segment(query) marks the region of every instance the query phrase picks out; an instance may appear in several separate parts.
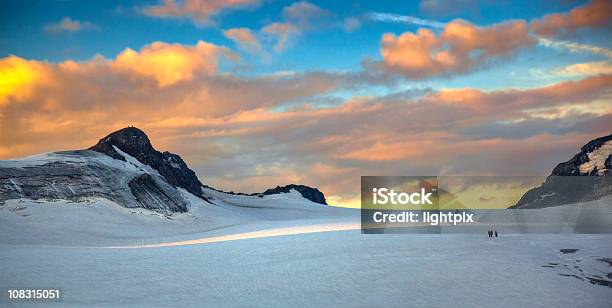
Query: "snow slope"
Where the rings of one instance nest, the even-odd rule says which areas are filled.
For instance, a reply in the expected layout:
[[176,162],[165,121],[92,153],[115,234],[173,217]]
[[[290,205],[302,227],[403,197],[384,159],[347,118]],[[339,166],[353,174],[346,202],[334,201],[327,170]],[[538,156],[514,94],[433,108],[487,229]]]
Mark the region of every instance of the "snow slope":
[[[61,306],[124,306],[271,307],[342,307],[347,306],[370,307],[473,307],[484,306],[507,307],[608,307],[612,297],[612,288],[600,284],[611,280],[612,235],[506,235],[503,231],[500,238],[490,239],[483,235],[436,235],[396,234],[364,235],[359,232],[359,211],[322,206],[304,199],[296,192],[262,197],[227,194],[209,189],[203,190],[213,203],[208,203],[181,189],[180,193],[189,201],[189,212],[169,215],[143,209],[128,209],[101,198],[94,198],[77,203],[68,201],[36,202],[29,200],[9,200],[0,210],[0,288],[19,286],[47,286],[63,288],[64,296]],[[529,211],[553,217],[566,207],[556,207]],[[581,205],[606,209],[607,204],[589,203]],[[12,304],[0,301],[0,306]]]
[[77,202],[65,200],[54,200],[36,201],[24,199],[10,200],[0,205],[0,235],[0,243],[8,244],[81,246],[86,245],[118,245],[140,243],[153,243],[178,239],[183,235],[193,239],[201,234],[215,235],[221,233],[233,233],[307,224],[330,223],[345,221],[359,222],[359,210],[336,208],[318,204],[305,199],[295,191],[285,194],[270,195],[260,198],[255,196],[233,195],[215,191],[210,189],[204,189],[204,193],[210,198],[211,203],[206,202],[183,189],[177,189],[188,204],[188,212],[169,215],[140,208],[126,208],[104,198],[83,198]]
[[[175,247],[135,249],[101,249],[3,245],[0,254],[1,287],[18,285],[55,286],[64,288],[64,306],[96,305],[109,307],[140,306],[166,307],[171,306],[228,307],[340,307],[344,306],[377,307],[609,307],[612,291],[609,287],[592,284],[581,277],[565,276],[581,273],[572,267],[578,264],[589,275],[605,276],[610,270],[609,265],[597,260],[612,255],[609,236],[509,236],[491,240],[482,236],[392,235],[361,235],[357,230],[262,238]],[[570,256],[559,252],[565,248],[580,249]],[[552,263],[561,265],[554,268],[547,267]]]

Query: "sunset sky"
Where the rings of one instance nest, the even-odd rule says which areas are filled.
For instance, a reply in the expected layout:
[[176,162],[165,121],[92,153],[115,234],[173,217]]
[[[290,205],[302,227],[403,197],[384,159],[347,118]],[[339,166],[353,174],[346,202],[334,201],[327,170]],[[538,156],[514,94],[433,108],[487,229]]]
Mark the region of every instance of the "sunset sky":
[[87,148],[112,131],[134,124],[146,132],[156,148],[180,154],[204,183],[226,190],[254,192],[278,185],[297,183],[319,187],[332,203],[357,203],[361,175],[546,175],[558,162],[568,160],[587,141],[612,132],[612,1],[437,1],[365,1],[167,0],[163,1],[6,1],[0,2],[0,159],[10,159],[50,151]]

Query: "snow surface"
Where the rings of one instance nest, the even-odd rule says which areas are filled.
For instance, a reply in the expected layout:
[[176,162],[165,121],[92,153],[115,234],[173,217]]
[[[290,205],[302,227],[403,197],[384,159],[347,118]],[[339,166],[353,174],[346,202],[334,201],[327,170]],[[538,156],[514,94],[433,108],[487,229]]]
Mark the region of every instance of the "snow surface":
[[46,164],[52,162],[57,161],[79,163],[85,162],[84,161],[83,157],[75,155],[65,155],[61,152],[49,152],[47,153],[43,153],[21,158],[8,160],[0,160],[0,167],[5,168],[20,168],[38,166]]
[[596,167],[599,175],[603,175],[605,171],[605,162],[612,153],[612,141],[607,141],[602,145],[598,148],[587,154],[589,161],[582,164],[579,167],[581,174],[592,172]]
[[[85,199],[81,202],[55,201],[10,200],[0,207],[0,287],[29,286],[63,287],[64,299],[60,304],[66,306],[152,306],[313,307],[361,306],[404,307],[408,306],[463,307],[488,306],[505,307],[608,307],[612,299],[612,288],[591,283],[588,279],[608,276],[612,269],[604,258],[612,258],[612,235],[506,235],[500,225],[501,237],[490,239],[483,235],[438,235],[394,234],[364,235],[358,230],[360,221],[359,211],[325,206],[308,201],[296,192],[260,197],[228,194],[205,188],[204,192],[214,204],[210,204],[181,189],[180,193],[189,201],[189,212],[170,216],[142,209],[128,209],[102,198]],[[534,214],[561,218],[570,206],[532,210]],[[608,216],[610,198],[600,202],[577,205]],[[559,249],[579,249],[573,253],[562,253]]]
[[123,161],[116,159],[104,154],[93,151],[86,150],[55,152],[44,153],[17,159],[7,160],[0,160],[0,168],[20,168],[40,166],[55,162],[60,162],[78,165],[85,164],[99,164],[117,169],[121,169],[126,171],[126,176],[132,176],[135,174],[140,174],[146,172],[158,175],[157,171],[148,166],[141,163],[136,159],[116,148],[117,152],[125,157],[127,161]]

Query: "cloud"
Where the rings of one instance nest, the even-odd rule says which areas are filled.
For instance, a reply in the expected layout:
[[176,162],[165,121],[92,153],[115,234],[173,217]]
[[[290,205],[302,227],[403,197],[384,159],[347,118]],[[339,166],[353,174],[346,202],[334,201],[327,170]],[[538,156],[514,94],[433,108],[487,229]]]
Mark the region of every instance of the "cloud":
[[529,71],[537,78],[549,78],[570,77],[574,77],[578,76],[580,77],[596,75],[612,75],[612,62],[608,61],[598,61],[594,62],[589,62],[573,64],[558,68],[547,70],[533,69]]
[[612,19],[612,2],[605,0],[594,0],[583,6],[573,9],[567,13],[561,13],[549,14],[539,19],[532,21],[530,25],[531,30],[540,36],[551,37],[566,33],[571,33],[581,28],[592,27],[609,27]]
[[265,34],[269,35],[275,38],[276,42],[273,49],[277,52],[280,52],[286,49],[292,38],[301,33],[294,25],[287,23],[271,23],[260,30]]
[[36,61],[30,61],[14,56],[10,56],[0,60],[0,107],[12,100],[19,101],[25,100],[31,96],[33,89],[29,86],[35,83],[43,84],[48,82],[48,78],[45,76],[46,68],[44,63],[40,63]]
[[321,27],[326,21],[326,19],[332,15],[329,11],[323,9],[318,6],[306,1],[299,1],[283,8],[281,14],[286,22],[289,23],[302,30],[310,30],[315,27]]
[[111,64],[111,67],[119,71],[125,71],[137,77],[146,77],[155,79],[160,87],[169,86],[181,81],[191,80],[196,72],[200,74],[211,75],[216,74],[219,58],[223,55],[230,59],[236,59],[237,56],[228,49],[206,42],[198,41],[195,46],[187,46],[179,44],[169,44],[161,42],[156,42],[145,46],[138,52],[128,48],[121,52]]
[[331,17],[332,13],[317,6],[309,2],[303,1],[299,1],[283,8],[281,13],[282,21],[273,22],[266,25],[259,31],[275,41],[273,49],[277,52],[281,52],[287,48],[293,39],[307,32],[323,28],[327,26],[329,17]]
[[599,61],[597,62],[593,62],[573,64],[560,69],[555,69],[552,73],[556,75],[567,76],[575,76],[598,75],[612,75],[612,63],[609,61]]
[[397,23],[406,23],[421,26],[436,28],[445,28],[446,23],[439,22],[434,20],[423,19],[411,16],[395,14],[387,13],[372,12],[366,15],[366,18],[372,21],[384,22]]
[[560,50],[565,50],[569,51],[573,53],[589,53],[593,54],[606,56],[608,58],[612,58],[612,50],[607,48],[584,44],[575,43],[575,42],[553,40],[541,37],[538,37],[538,43],[544,46]]
[[200,26],[212,24],[211,17],[219,13],[224,10],[235,9],[241,8],[258,3],[258,0],[185,0],[181,1],[169,0],[163,0],[159,4],[148,6],[141,8],[142,13],[149,16],[161,18],[183,18],[188,19]]
[[[156,42],[137,50],[127,49],[111,60],[100,56],[84,62],[67,61],[55,63],[25,59],[13,56],[0,59],[0,153],[4,158],[10,155],[14,157],[47,150],[85,146],[110,130],[132,124],[145,127],[149,121],[160,121],[172,116],[213,117],[254,108],[270,108],[289,102],[326,93],[344,86],[344,76],[319,72],[299,73],[245,78],[217,72],[219,57],[226,56],[229,51],[223,47],[200,41],[194,45],[171,44]],[[62,134],[69,134],[71,138],[63,138]]]
[[[566,41],[555,40],[551,38],[564,33],[570,33],[580,28],[589,27],[608,27],[612,18],[612,4],[608,1],[595,0],[586,5],[574,9],[566,13],[550,14],[529,23],[523,20],[512,20],[488,26],[477,26],[463,20],[457,19],[447,23],[410,16],[375,12],[365,15],[369,20],[386,22],[407,23],[430,28],[439,28],[443,30],[439,35],[429,29],[421,28],[415,32],[406,32],[398,36],[391,34],[384,34],[381,43],[382,62],[368,61],[364,62],[365,70],[381,70],[388,73],[397,74],[410,79],[421,79],[467,73],[505,59],[526,48],[533,46],[536,42],[542,46],[575,53],[588,53],[610,57],[612,53],[608,48]],[[442,3],[436,0],[421,1],[421,9],[434,12],[454,12],[460,7],[464,9],[473,5],[474,1],[462,0]]]
[[408,32],[404,33],[398,37],[392,34],[384,34],[381,43],[382,65],[387,70],[403,75],[408,78],[417,79],[463,73],[477,69],[491,62],[511,56],[523,48],[531,46],[537,41],[528,35],[527,23],[520,21],[510,21],[486,27],[479,27],[462,20],[456,20],[447,24],[442,32],[438,35],[427,29],[420,28],[416,33]]
[[63,32],[74,33],[85,30],[96,30],[100,28],[92,23],[87,21],[83,21],[75,20],[69,17],[63,17],[59,22],[53,23],[48,24],[43,27],[44,31],[49,33],[58,34]]
[[224,36],[233,41],[242,49],[250,53],[255,54],[261,54],[263,51],[261,44],[258,40],[249,29],[245,28],[234,28],[223,31]]

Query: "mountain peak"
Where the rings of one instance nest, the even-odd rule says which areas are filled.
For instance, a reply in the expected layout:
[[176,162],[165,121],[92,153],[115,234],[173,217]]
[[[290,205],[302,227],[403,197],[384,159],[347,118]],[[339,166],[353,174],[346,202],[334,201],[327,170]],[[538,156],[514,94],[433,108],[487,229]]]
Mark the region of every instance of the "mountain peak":
[[610,134],[590,141],[581,148],[580,152],[574,155],[570,160],[558,164],[542,185],[526,192],[517,203],[509,208],[539,208],[595,200],[612,193],[612,148],[612,134]]
[[574,155],[570,160],[558,164],[552,171],[551,176],[598,176],[612,175],[612,172],[610,162],[612,155],[612,134],[597,138],[590,141],[580,148],[580,152]]
[[126,161],[125,154],[131,156],[140,162],[151,167],[159,172],[171,185],[183,188],[195,195],[202,197],[201,183],[195,174],[182,159],[179,155],[168,152],[159,153],[152,145],[147,135],[141,130],[135,127],[126,127],[110,134],[99,140],[97,144],[88,149],[103,153],[115,159]]
[[136,158],[141,153],[149,153],[157,151],[153,147],[147,135],[141,130],[135,127],[125,127],[110,134],[99,140],[97,144],[88,149],[107,154],[116,159],[125,160],[124,156],[117,152],[112,146],[115,146],[124,152]]

